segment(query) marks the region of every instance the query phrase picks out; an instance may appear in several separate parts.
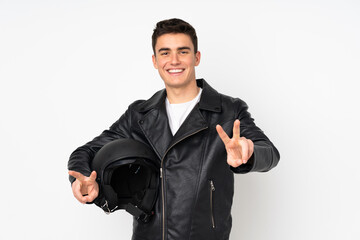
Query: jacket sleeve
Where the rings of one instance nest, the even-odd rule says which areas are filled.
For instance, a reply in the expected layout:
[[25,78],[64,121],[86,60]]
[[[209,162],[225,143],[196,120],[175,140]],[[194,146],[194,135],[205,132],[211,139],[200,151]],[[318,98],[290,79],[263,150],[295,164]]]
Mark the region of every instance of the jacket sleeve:
[[[130,126],[130,118],[131,112],[130,108],[107,130],[103,131],[100,135],[96,137],[91,141],[82,146],[78,147],[70,156],[68,163],[68,169],[76,171],[81,173],[86,176],[90,176],[92,170],[91,167],[91,163],[96,153],[107,143],[120,138],[129,138]],[[69,176],[69,179],[71,183],[75,181],[75,177]]]
[[253,119],[248,111],[248,107],[246,103],[239,99],[239,104],[235,112],[235,119],[240,119],[240,136],[242,136],[253,141],[254,145],[254,150],[253,154],[246,164],[241,165],[236,168],[230,167],[233,172],[242,174],[250,172],[265,172],[270,170],[275,167],[278,163],[280,158],[280,154],[274,145],[258,126],[256,126]]

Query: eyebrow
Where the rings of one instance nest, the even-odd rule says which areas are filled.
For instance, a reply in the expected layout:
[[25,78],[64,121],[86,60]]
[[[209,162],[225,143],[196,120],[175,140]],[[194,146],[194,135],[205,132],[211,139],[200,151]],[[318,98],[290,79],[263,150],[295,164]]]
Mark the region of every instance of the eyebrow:
[[[177,48],[178,52],[180,50],[191,50],[190,47],[184,47],[186,46]],[[168,48],[161,48],[157,51],[159,52],[164,51],[169,51],[172,49]]]

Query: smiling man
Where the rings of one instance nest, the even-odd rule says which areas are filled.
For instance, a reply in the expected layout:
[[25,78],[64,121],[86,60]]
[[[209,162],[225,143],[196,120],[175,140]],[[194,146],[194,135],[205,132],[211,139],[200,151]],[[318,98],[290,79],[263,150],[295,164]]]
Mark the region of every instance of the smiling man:
[[72,153],[68,165],[73,194],[80,203],[96,202],[101,191],[97,182],[96,174],[90,167],[95,154],[102,146],[116,139],[125,138],[134,139],[150,146],[157,155],[160,165],[160,178],[159,195],[155,205],[154,214],[149,222],[145,224],[134,220],[132,240],[196,240],[229,239],[231,228],[231,210],[234,187],[234,173],[265,172],[276,166],[280,158],[279,153],[273,144],[255,124],[244,101],[218,93],[203,79],[196,79],[195,67],[199,65],[201,55],[198,49],[195,29],[185,21],[178,19],[169,19],[157,23],[152,38],[153,54],[152,58],[154,66],[158,71],[165,84],[165,88],[157,92],[148,100],[139,100],[130,105],[128,109],[109,129]]

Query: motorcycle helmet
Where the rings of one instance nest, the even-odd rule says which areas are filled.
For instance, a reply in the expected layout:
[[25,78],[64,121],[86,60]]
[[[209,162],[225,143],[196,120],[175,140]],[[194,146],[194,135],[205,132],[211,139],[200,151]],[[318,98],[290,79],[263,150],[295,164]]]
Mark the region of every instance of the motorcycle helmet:
[[141,142],[131,139],[118,139],[104,145],[96,154],[92,162],[92,169],[96,171],[97,175],[97,182],[99,183],[100,191],[99,195],[95,201],[95,204],[103,209],[108,214],[120,209],[124,209],[135,217],[136,220],[147,223],[154,213],[153,209],[158,195],[160,162],[152,149],[147,145]]

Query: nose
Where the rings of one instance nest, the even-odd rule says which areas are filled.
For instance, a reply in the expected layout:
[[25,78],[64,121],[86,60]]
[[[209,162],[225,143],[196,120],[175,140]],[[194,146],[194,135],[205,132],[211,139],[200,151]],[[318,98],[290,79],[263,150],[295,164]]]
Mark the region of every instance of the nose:
[[173,54],[171,58],[171,63],[172,65],[176,65],[180,64],[180,62],[178,54]]

